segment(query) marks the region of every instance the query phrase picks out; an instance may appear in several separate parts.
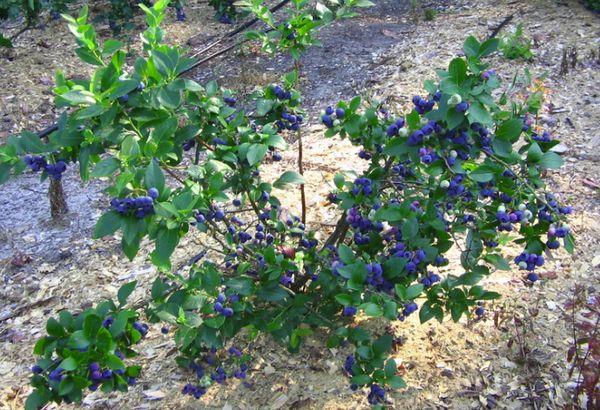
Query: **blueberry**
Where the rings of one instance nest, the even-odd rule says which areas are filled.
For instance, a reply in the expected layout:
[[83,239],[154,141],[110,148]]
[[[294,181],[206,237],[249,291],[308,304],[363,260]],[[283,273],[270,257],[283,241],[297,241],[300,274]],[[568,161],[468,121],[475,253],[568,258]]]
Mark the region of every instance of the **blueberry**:
[[121,103],[125,103],[128,102],[129,98],[128,94],[126,94],[124,95],[120,97],[119,96],[119,100]]
[[469,105],[468,103],[463,101],[455,106],[455,108],[456,112],[463,113],[467,111],[469,107]]
[[237,207],[241,206],[241,200],[236,198],[232,201],[233,205]]
[[39,374],[43,372],[43,369],[38,365],[34,365],[33,367],[32,365],[31,371],[35,374]]
[[165,326],[164,325],[161,329],[161,333],[164,334],[168,334],[169,330],[169,328]]
[[154,200],[158,198],[159,194],[159,191],[157,190],[158,189],[153,187],[149,189],[148,192],[149,197]]
[[94,362],[89,365],[89,370],[93,372],[96,371],[100,370],[100,366],[99,363],[95,362]]
[[480,306],[475,309],[475,314],[478,316],[483,316],[483,315],[485,311],[483,307]]
[[222,312],[223,316],[228,317],[234,316],[233,315],[233,309],[229,308],[224,308]]
[[336,116],[338,119],[342,119],[345,115],[345,110],[341,108],[337,108],[335,111]]

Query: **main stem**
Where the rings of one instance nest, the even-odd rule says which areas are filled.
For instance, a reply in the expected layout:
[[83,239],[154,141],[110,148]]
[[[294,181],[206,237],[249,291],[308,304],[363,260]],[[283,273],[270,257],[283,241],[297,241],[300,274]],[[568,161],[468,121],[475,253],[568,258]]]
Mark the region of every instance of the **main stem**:
[[[304,176],[303,159],[303,151],[302,132],[299,127],[297,134],[298,144],[298,170],[300,175]],[[303,182],[300,186],[301,202],[301,219],[303,224],[306,224],[306,208],[307,210],[306,201],[305,185]],[[299,60],[295,59],[294,62],[294,68],[296,72],[297,78],[297,83],[299,83],[300,77],[300,64]]]
[[66,201],[66,197],[63,189],[61,181],[51,177],[49,179],[50,182],[48,190],[48,194],[50,202],[50,206],[51,216],[54,219],[58,218],[68,212],[68,206]]

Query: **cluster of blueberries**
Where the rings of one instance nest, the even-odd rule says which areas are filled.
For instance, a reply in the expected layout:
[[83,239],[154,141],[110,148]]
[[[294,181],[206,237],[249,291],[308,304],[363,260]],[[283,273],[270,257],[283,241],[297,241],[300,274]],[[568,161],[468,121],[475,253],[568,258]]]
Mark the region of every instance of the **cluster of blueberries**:
[[290,114],[286,112],[282,112],[281,119],[276,122],[277,127],[279,132],[285,129],[289,130],[296,131],[300,128],[300,125],[303,121],[303,116],[299,115]]
[[48,164],[44,156],[26,155],[24,161],[29,168],[34,172],[45,171],[49,176],[55,180],[60,181],[62,178],[62,174],[67,170],[67,165],[64,161],[60,160],[53,164]]
[[426,164],[429,164],[441,158],[439,156],[432,148],[427,148],[423,147],[419,149],[419,155],[422,162]]
[[[373,382],[370,387],[370,391],[367,397],[368,401],[371,405],[376,405],[384,402],[385,400],[386,392],[384,388]],[[345,373],[349,378],[355,375],[353,368],[356,363],[356,359],[352,354],[346,357],[343,367]],[[358,389],[358,385],[354,384],[350,385],[351,390],[355,391]]]
[[146,216],[154,214],[154,200],[158,199],[159,193],[156,188],[149,188],[147,196],[142,196],[134,198],[113,198],[110,203],[112,209],[122,215],[128,215],[133,214],[136,218],[141,219],[145,218]]
[[331,128],[335,125],[333,116],[335,115],[335,118],[339,120],[343,119],[345,115],[344,109],[338,108],[334,109],[333,107],[329,106],[325,110],[321,117],[322,122],[327,128]]
[[[243,380],[247,378],[248,365],[245,363],[241,363],[238,368],[228,375],[226,370],[221,366],[217,366],[214,372],[210,373],[210,378],[214,383],[223,384],[228,378],[233,377]],[[182,394],[191,395],[198,399],[204,395],[207,391],[207,387],[200,385],[195,385],[191,383],[187,383],[182,390]],[[189,366],[192,371],[194,371],[199,379],[203,379],[205,376],[205,368],[194,362],[192,362]],[[209,366],[215,365],[216,361],[216,349],[212,348],[210,353],[204,356],[204,359]],[[235,347],[231,347],[228,349],[229,357],[234,358],[242,358],[242,352]],[[245,386],[249,385],[245,382],[243,382]]]
[[[103,381],[107,381],[113,378],[113,371],[109,369],[102,370],[100,364],[96,362],[94,362],[89,365],[89,378],[93,384],[88,388],[93,391],[97,390],[99,386]],[[136,379],[132,377],[128,377],[127,381],[129,385],[133,385],[136,383]],[[116,369],[114,373],[121,376],[125,374],[125,369]]]
[[273,90],[276,96],[279,100],[290,100],[292,97],[291,91],[287,91],[284,89],[279,85],[274,85]]
[[422,115],[432,110],[436,103],[441,99],[442,95],[441,91],[437,91],[430,100],[424,99],[420,96],[417,95],[413,96],[412,101],[415,107],[415,111]]
[[363,177],[359,177],[354,181],[354,185],[351,191],[352,194],[356,196],[360,194],[361,193],[365,195],[369,195],[372,194],[373,190],[372,183],[371,179]]
[[545,131],[540,135],[536,132],[532,132],[532,137],[535,141],[540,142],[547,143],[552,141],[552,137],[549,132]]
[[230,317],[233,316],[234,312],[232,308],[230,307],[224,307],[224,305],[227,301],[227,298],[225,294],[221,293],[217,296],[217,297],[215,302],[213,306],[214,311],[226,317]]
[[545,261],[543,256],[532,253],[523,252],[515,258],[515,263],[517,263],[520,268],[529,271],[529,273],[526,278],[532,282],[536,282],[539,278],[538,275],[534,273],[535,268],[543,266]]
[[428,272],[428,275],[420,280],[420,283],[426,288],[427,288],[431,286],[437,282],[441,281],[441,277],[438,275],[432,272]]

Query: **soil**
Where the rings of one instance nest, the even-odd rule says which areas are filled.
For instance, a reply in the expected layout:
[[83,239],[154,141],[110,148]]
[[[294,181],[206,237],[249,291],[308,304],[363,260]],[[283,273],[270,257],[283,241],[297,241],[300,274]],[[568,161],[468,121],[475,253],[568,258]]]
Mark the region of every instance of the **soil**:
[[[389,407],[401,409],[453,408],[562,408],[570,403],[574,380],[568,377],[566,355],[571,339],[570,318],[564,307],[576,283],[586,283],[590,295],[600,290],[600,66],[599,61],[600,19],[575,1],[533,0],[428,1],[424,6],[440,10],[433,21],[417,20],[408,0],[387,0],[349,20],[338,22],[320,31],[323,47],[310,49],[303,60],[303,93],[310,120],[303,134],[310,228],[327,233],[339,214],[324,200],[337,170],[357,170],[356,149],[345,142],[323,137],[323,128],[315,119],[320,109],[358,94],[377,97],[400,111],[409,108],[411,96],[422,91],[422,82],[460,52],[465,37],[470,34],[483,38],[509,14],[515,17],[502,33],[510,32],[519,22],[534,41],[532,62],[509,61],[496,54],[488,61],[507,83],[528,69],[533,76],[544,76],[547,99],[540,123],[564,143],[565,167],[546,176],[551,190],[575,209],[571,224],[578,246],[573,256],[560,251],[542,269],[544,280],[528,287],[518,271],[494,273],[484,285],[504,295],[502,300],[488,305],[482,320],[419,324],[414,316],[389,328],[400,343],[394,356],[409,387],[389,394]],[[78,310],[115,295],[119,286],[136,278],[140,284],[132,299],[143,300],[157,273],[148,260],[149,243],[131,263],[120,253],[118,237],[91,241],[91,228],[107,204],[102,181],[83,184],[72,169],[63,178],[71,213],[59,222],[50,221],[46,184],[33,174],[18,176],[0,187],[0,271],[4,285],[0,290],[0,408],[18,409],[27,395],[33,344],[44,332],[45,320],[62,309]],[[267,337],[260,337],[248,348],[254,359],[249,388],[235,382],[212,388],[200,401],[180,394],[181,386],[194,378],[175,365],[172,338],[161,334],[157,324],[139,346],[139,363],[145,368],[137,386],[125,394],[89,393],[81,407],[98,409],[245,408],[323,408],[328,409],[367,408],[365,391],[352,392],[340,368],[348,349],[324,349],[325,333],[319,332],[307,339],[299,354],[291,355]],[[51,93],[52,73],[58,68],[75,77],[87,74],[74,54],[74,42],[61,22],[49,22],[44,29],[24,33],[16,43],[16,48],[0,57],[0,140],[23,129],[40,130],[55,119]],[[224,85],[247,92],[257,85],[270,83],[292,66],[286,58],[271,59],[247,47],[210,62],[189,75],[201,82],[214,78]],[[202,40],[231,29],[215,22],[207,4],[189,0],[187,24],[166,20],[167,39],[181,45],[196,32]],[[205,238],[193,233],[176,251],[174,266],[178,266],[200,251]],[[282,161],[265,166],[264,174],[271,178],[295,167],[297,143],[292,142]],[[579,62],[564,75],[559,75],[563,48],[577,47]],[[298,214],[298,192],[280,193],[286,206]],[[383,331],[384,322],[360,319],[367,326]],[[461,269],[455,259],[445,273]],[[521,85],[514,93],[515,98],[527,92]],[[520,250],[509,246],[507,254],[515,256]],[[138,47],[136,36],[132,36],[131,47]],[[190,47],[200,50],[202,43],[195,42]]]

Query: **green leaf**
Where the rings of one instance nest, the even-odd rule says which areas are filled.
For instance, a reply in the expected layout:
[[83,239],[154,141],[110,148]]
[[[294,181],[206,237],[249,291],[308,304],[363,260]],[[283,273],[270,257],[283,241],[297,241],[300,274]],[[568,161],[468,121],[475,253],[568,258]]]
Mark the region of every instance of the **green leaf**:
[[78,362],[73,357],[69,357],[65,359],[58,365],[58,368],[62,368],[65,371],[71,371],[75,370],[78,366]]
[[354,253],[350,247],[344,244],[340,244],[338,248],[338,253],[341,261],[345,264],[352,264],[355,260],[355,258]]
[[508,141],[502,140],[497,138],[493,138],[492,144],[493,152],[498,156],[502,158],[506,158],[511,157],[513,151],[512,148],[512,144]]
[[450,62],[449,67],[448,74],[449,72],[449,77],[455,84],[460,85],[465,80],[467,72],[467,65],[464,59],[460,58],[455,58]]
[[96,103],[96,100],[94,94],[88,91],[78,90],[71,90],[57,97],[67,102],[67,103],[71,105],[91,105]]
[[75,388],[75,384],[73,378],[71,377],[66,377],[60,382],[58,391],[61,396],[65,396],[69,394]]
[[527,161],[530,162],[535,163],[540,161],[543,155],[542,151],[538,144],[534,141],[530,146],[527,152]]
[[83,326],[83,331],[87,339],[92,340],[96,337],[99,330],[102,326],[102,319],[96,314],[90,314],[84,319]]
[[396,375],[393,375],[388,381],[389,386],[393,389],[398,389],[403,388],[407,386],[405,382],[400,376]]
[[511,266],[510,265],[506,260],[506,259],[499,255],[495,254],[489,254],[484,257],[485,260],[495,266],[497,269],[507,271],[511,270]]
[[556,153],[552,151],[547,151],[549,152],[544,153],[539,161],[539,165],[544,169],[558,169],[564,164],[564,160]]
[[350,379],[350,383],[353,384],[360,386],[366,385],[370,383],[371,383],[372,379],[369,375],[364,374],[361,374],[354,376]]
[[127,300],[130,295],[134,290],[137,284],[137,281],[132,281],[120,287],[118,291],[118,300],[120,305],[123,306],[126,304]]
[[276,188],[282,189],[291,184],[294,185],[301,185],[305,183],[305,181],[302,175],[296,172],[292,171],[286,171],[272,184]]
[[351,295],[345,294],[339,294],[335,296],[336,301],[342,305],[345,306],[353,305],[352,304],[353,299]]
[[518,139],[521,134],[523,124],[521,120],[514,118],[500,124],[496,131],[496,137],[502,140],[508,141],[513,143]]
[[267,145],[261,144],[252,144],[249,148],[247,154],[247,160],[251,166],[258,163],[262,160],[266,153],[268,149]]
[[159,269],[168,270],[171,268],[170,258],[179,242],[179,229],[164,230],[163,228],[158,235],[155,245],[155,249],[151,254],[152,261]]
[[378,305],[374,303],[367,303],[360,306],[367,316],[375,317],[379,317],[383,316],[383,312],[382,308]]
[[233,278],[227,281],[225,284],[228,288],[233,290],[237,293],[243,296],[247,296],[254,293],[256,288],[254,282],[251,278],[247,277],[236,277],[238,278]]
[[38,389],[35,389],[27,398],[25,405],[25,410],[38,410],[42,408],[50,399],[48,395],[43,393]]
[[52,318],[49,318],[46,325],[46,330],[48,334],[49,335],[55,337],[62,337],[65,335],[65,331],[63,327],[56,319]]
[[485,107],[480,103],[475,101],[471,103],[468,112],[468,118],[471,123],[477,122],[487,126],[492,125],[493,121],[492,117]]
[[486,182],[490,181],[494,178],[495,172],[494,168],[487,165],[480,165],[479,167],[469,173],[468,175],[471,180],[478,182]]
[[101,177],[106,177],[111,175],[120,167],[120,162],[117,158],[113,157],[109,157],[104,159],[97,164],[91,172],[91,176],[96,178]]
[[405,295],[407,299],[414,299],[419,296],[422,292],[424,288],[423,284],[418,283],[420,284],[415,284],[408,287],[405,291]]
[[479,53],[480,48],[480,44],[477,39],[473,36],[468,36],[463,45],[463,52],[464,50],[466,56],[470,57],[471,56],[477,56]]
[[487,56],[497,50],[500,42],[499,39],[494,37],[485,41],[480,45],[479,52],[478,52],[480,57],[484,57]]
[[156,159],[152,159],[146,169],[145,176],[145,184],[148,189],[154,187],[160,192],[164,191],[165,182],[165,178],[163,172]]
[[105,236],[114,234],[121,226],[122,219],[120,215],[115,211],[109,211],[101,216],[98,220],[95,226],[93,236],[94,240]]

